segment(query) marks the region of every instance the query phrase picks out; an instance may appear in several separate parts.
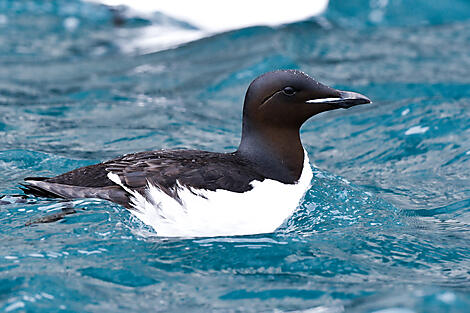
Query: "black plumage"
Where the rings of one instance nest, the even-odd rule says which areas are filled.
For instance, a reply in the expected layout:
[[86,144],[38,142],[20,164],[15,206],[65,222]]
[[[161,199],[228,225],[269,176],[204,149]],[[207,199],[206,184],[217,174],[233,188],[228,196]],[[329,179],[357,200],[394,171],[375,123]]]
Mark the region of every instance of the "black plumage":
[[[130,154],[98,164],[82,167],[52,178],[38,177],[25,178],[27,183],[23,185],[23,191],[39,196],[69,198],[76,198],[67,186],[82,187],[81,192],[87,197],[92,194],[96,197],[112,200],[128,207],[128,196],[121,187],[117,185],[108,178],[108,172],[118,175],[122,184],[132,190],[145,194],[144,190],[150,183],[158,187],[169,195],[178,198],[176,184],[193,189],[201,189],[213,191],[220,189],[236,192],[244,192],[253,189],[250,183],[254,180],[263,181],[264,176],[257,172],[252,163],[245,159],[237,153],[217,153],[195,150],[161,150]],[[44,188],[44,184],[48,184],[49,188]]]

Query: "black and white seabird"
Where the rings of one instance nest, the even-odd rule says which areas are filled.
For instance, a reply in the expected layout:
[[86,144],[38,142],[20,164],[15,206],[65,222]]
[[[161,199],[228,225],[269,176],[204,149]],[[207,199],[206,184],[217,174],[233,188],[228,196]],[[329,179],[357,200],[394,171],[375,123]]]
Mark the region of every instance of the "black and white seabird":
[[357,93],[337,90],[321,84],[301,71],[293,70],[280,70],[261,75],[251,83],[245,96],[241,142],[237,150],[231,153],[219,153],[195,150],[169,150],[149,151],[130,154],[98,164],[79,168],[55,177],[38,177],[26,178],[22,188],[27,193],[39,196],[69,199],[82,198],[98,198],[108,200],[124,206],[145,223],[153,227],[159,236],[194,237],[270,233],[280,226],[294,211],[310,185],[313,176],[307,155],[301,143],[299,131],[303,123],[311,117],[322,112],[340,108],[348,108],[355,105],[370,103],[368,98]]

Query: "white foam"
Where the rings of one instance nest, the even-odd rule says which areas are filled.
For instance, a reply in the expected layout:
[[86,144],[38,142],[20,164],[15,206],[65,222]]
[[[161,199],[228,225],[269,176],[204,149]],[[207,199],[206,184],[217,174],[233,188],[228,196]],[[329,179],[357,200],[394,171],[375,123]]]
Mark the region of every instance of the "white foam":
[[[190,42],[222,32],[251,26],[262,25],[275,26],[302,20],[320,14],[326,9],[329,0],[318,0],[314,1],[302,0],[291,0],[287,6],[284,2],[263,0],[251,1],[244,0],[236,1],[216,1],[210,0],[188,1],[179,0],[165,1],[131,0],[84,0],[91,2],[100,3],[111,6],[124,5],[131,9],[127,13],[152,20],[156,11],[174,19],[194,25],[196,29],[189,28],[172,23],[154,24],[147,26],[135,28],[118,28],[116,34],[115,41],[124,52],[141,54],[150,53],[177,47],[182,44]],[[64,26],[75,26],[69,22]],[[95,53],[100,54],[99,50]]]
[[137,29],[120,29],[120,33],[116,40],[121,50],[127,53],[132,53],[136,52],[141,53],[150,53],[176,47],[184,43],[190,42],[210,35],[210,32],[194,29],[187,29],[169,25],[152,25]]
[[76,30],[80,23],[80,20],[74,17],[67,17],[63,22],[64,27],[69,31],[71,31],[71,32]]
[[256,1],[249,0],[227,1],[204,0],[192,1],[183,0],[161,1],[137,0],[86,0],[113,6],[120,5],[125,5],[139,12],[144,13],[160,12],[166,15],[179,20],[187,22],[203,30],[214,33],[258,25],[266,25],[273,26],[303,20],[313,16],[321,14],[326,8],[328,4],[329,0],[318,0],[314,1],[306,0],[291,0],[287,3],[283,1],[256,0]]
[[441,301],[445,303],[449,304],[453,302],[457,299],[456,295],[453,292],[447,291],[443,293],[438,295],[437,298]]
[[5,309],[4,308],[5,312],[9,312],[15,310],[25,307],[25,306],[24,302],[20,301],[19,301],[8,305]]
[[405,136],[406,135],[423,134],[429,130],[429,127],[425,126],[425,128],[419,125],[410,128],[405,132]]
[[251,182],[253,189],[243,193],[239,193],[222,190],[211,191],[190,189],[179,185],[177,189],[181,202],[179,202],[149,183],[145,196],[124,186],[117,175],[112,173],[108,174],[109,179],[121,186],[132,195],[131,202],[134,209],[129,211],[155,230],[159,236],[176,237],[196,237],[259,234],[272,232],[276,229],[294,212],[303,196],[308,189],[313,176],[306,152],[305,153],[304,167],[299,181],[295,184],[285,184],[269,179]]

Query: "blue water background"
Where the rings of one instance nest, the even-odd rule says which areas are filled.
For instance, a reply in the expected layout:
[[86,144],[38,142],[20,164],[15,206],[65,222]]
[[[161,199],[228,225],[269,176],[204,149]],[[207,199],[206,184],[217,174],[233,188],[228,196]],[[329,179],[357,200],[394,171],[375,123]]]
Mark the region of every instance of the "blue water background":
[[[129,16],[124,9],[112,12],[108,7],[76,1],[20,1],[4,0],[0,2],[0,194],[5,195],[0,204],[0,310],[7,312],[350,312],[408,313],[415,312],[470,312],[470,1],[333,0],[323,16],[277,28],[255,27],[220,34],[171,49],[150,53],[134,42],[151,25],[167,24],[189,30],[193,26],[156,14],[150,17]],[[360,92],[372,98],[374,104],[324,113],[313,118],[302,129],[302,140],[316,169],[312,185],[298,211],[275,233],[266,235],[191,239],[161,239],[121,207],[104,201],[84,200],[69,202],[31,198],[21,203],[11,195],[18,194],[18,184],[26,176],[54,175],[126,153],[161,148],[193,148],[217,151],[232,151],[239,144],[241,105],[248,83],[260,73],[280,68],[297,68],[334,87]],[[25,226],[27,222],[59,211],[65,207],[75,207],[76,213],[54,223]]]

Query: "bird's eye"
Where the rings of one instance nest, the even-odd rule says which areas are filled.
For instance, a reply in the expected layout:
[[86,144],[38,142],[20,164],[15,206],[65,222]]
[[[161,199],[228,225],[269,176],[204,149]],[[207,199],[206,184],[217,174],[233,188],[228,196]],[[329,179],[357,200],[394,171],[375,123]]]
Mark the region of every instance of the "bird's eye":
[[283,93],[289,96],[291,96],[295,94],[296,92],[296,90],[292,87],[286,87],[283,89]]

